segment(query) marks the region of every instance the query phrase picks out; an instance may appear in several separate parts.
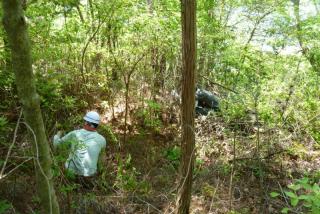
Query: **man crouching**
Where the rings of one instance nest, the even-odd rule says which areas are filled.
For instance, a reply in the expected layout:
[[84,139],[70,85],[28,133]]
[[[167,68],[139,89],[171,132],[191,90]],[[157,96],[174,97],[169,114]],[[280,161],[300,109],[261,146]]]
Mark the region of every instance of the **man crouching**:
[[61,133],[59,132],[55,135],[53,140],[53,144],[55,148],[60,145],[68,143],[70,146],[69,156],[65,163],[65,167],[69,172],[74,173],[76,177],[76,181],[82,185],[86,188],[93,188],[93,183],[92,179],[97,172],[97,168],[99,157],[100,152],[103,151],[106,146],[106,141],[104,137],[97,132],[97,128],[100,122],[100,117],[98,113],[94,111],[89,111],[83,118],[85,121],[83,128],[81,129],[70,132],[68,134],[61,138]]

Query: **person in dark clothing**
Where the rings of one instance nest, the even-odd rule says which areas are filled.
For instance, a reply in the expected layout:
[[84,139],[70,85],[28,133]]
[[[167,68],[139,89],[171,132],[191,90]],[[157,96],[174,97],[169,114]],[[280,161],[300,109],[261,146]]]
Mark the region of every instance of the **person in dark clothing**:
[[201,89],[197,87],[196,90],[195,98],[196,100],[196,106],[195,108],[196,114],[202,115],[206,115],[212,110],[216,112],[220,111],[219,105],[219,101],[217,97],[215,95],[208,91]]

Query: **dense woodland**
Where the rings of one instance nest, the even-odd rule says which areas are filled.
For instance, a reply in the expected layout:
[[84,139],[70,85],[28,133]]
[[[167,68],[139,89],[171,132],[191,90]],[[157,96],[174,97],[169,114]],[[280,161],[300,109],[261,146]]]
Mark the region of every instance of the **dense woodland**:
[[[239,214],[260,213],[320,213],[320,35],[320,0],[312,0],[123,0],[2,0],[1,9],[0,48],[0,213],[192,213],[196,214],[219,213]],[[69,151],[54,151],[52,144],[53,135],[60,131],[67,133],[82,126],[84,113],[92,109],[100,113],[102,122],[97,131],[106,138],[107,144],[93,189],[89,191],[71,180],[63,167]],[[211,92],[219,99],[219,111],[212,111],[207,115],[195,115],[195,94],[196,86]]]

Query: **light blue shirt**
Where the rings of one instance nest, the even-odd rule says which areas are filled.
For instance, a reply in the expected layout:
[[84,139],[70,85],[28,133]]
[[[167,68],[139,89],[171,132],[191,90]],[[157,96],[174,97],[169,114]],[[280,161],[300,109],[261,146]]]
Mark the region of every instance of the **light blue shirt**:
[[55,135],[54,138],[53,144],[55,148],[59,145],[65,142],[71,143],[71,150],[68,158],[65,163],[65,167],[70,170],[79,175],[87,176],[91,176],[95,174],[97,170],[97,165],[99,157],[100,151],[106,147],[106,141],[104,137],[98,133],[94,131],[88,131],[84,129],[81,129],[70,132],[61,139],[59,135]]

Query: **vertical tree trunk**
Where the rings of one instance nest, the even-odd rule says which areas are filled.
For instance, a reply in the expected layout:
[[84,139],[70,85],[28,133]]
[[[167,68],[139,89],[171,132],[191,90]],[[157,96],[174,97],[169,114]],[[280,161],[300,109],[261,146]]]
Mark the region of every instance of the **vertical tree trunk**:
[[92,0],[88,0],[88,3],[91,17],[92,21],[91,19],[92,23],[94,19],[94,11],[93,4]]
[[148,9],[151,14],[153,13],[153,1],[151,0],[147,0]]
[[130,75],[124,77],[125,87],[126,91],[125,89],[125,117],[124,132],[123,141],[124,145],[126,143],[127,131],[128,111],[129,113],[129,92],[130,82],[131,74],[128,74]]
[[81,13],[80,3],[76,5],[76,8],[79,14],[80,19],[83,24],[85,22],[82,12]]
[[182,112],[182,134],[181,149],[182,153],[180,169],[180,187],[178,191],[177,202],[177,214],[188,214],[190,205],[191,198],[192,176],[194,166],[195,148],[194,122],[195,90],[195,81],[196,59],[196,0],[182,0],[182,72],[182,104],[181,108]]
[[319,8],[318,4],[316,0],[311,1],[313,2],[315,9],[317,13],[318,16],[319,14]]
[[[144,55],[143,55],[135,61],[133,65],[129,71],[124,73],[124,77],[123,75],[126,90],[125,93],[125,117],[124,132],[124,136],[123,140],[125,144],[126,142],[126,136],[127,128],[127,124],[129,113],[129,92],[131,77],[135,71],[138,64],[144,57]],[[118,67],[120,66],[116,63]]]
[[304,33],[301,26],[300,9],[300,0],[291,0],[291,1],[294,5],[294,14],[296,19],[296,23],[297,37],[299,44],[302,50],[302,54],[306,57],[310,64],[313,70],[319,74],[320,76],[320,63],[317,56],[316,56],[314,52],[314,48],[310,48],[310,49],[305,45],[303,37],[303,33]]
[[25,121],[31,132],[33,143],[33,149],[36,159],[36,166],[37,190],[43,209],[43,213],[50,213],[59,214],[59,207],[56,198],[52,180],[51,164],[51,160],[49,151],[49,147],[41,114],[39,97],[36,91],[32,68],[31,54],[26,22],[21,0],[3,0],[3,11],[4,9],[3,24],[8,36],[8,40],[11,50],[12,65],[15,75],[17,88],[19,97],[22,104]]

